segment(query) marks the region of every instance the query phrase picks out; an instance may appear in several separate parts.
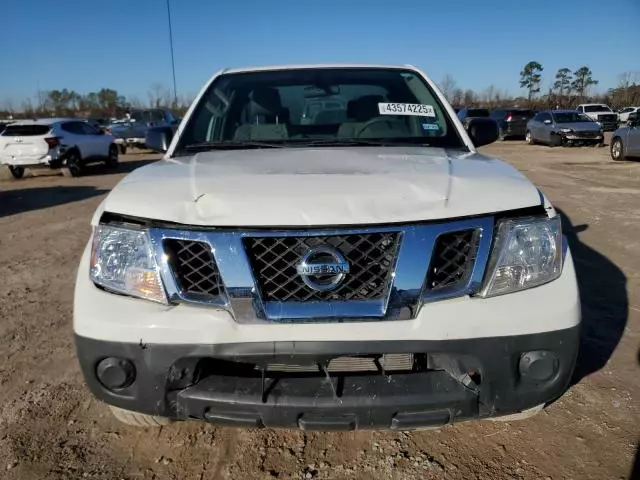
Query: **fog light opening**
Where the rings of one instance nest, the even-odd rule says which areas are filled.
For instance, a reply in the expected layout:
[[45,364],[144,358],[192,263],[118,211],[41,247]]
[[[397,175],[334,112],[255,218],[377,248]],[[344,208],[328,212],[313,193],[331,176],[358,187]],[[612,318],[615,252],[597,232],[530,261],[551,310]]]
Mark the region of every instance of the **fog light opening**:
[[558,373],[559,363],[556,353],[548,351],[541,350],[539,351],[532,351],[522,354],[519,363],[519,372],[522,379],[528,381],[537,383],[547,381],[554,377]]
[[106,388],[113,391],[123,389],[132,385],[136,377],[136,372],[135,367],[131,361],[124,359],[112,357],[108,357],[99,362],[96,368],[96,375],[100,383]]

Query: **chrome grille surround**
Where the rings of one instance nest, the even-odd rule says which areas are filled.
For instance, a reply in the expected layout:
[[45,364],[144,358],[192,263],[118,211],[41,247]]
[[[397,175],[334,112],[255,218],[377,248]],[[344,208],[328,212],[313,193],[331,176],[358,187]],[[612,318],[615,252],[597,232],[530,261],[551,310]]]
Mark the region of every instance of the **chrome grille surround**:
[[[183,302],[204,305],[228,311],[238,323],[307,322],[321,323],[328,322],[393,320],[411,319],[416,317],[423,303],[475,293],[480,289],[489,255],[493,234],[493,216],[461,220],[410,225],[268,230],[252,229],[233,230],[225,229],[206,229],[150,228],[149,232],[154,248],[169,301],[174,304]],[[260,283],[255,273],[245,246],[249,238],[292,237],[298,238],[390,234],[398,239],[395,262],[383,295],[356,299],[318,299],[278,301],[263,297]],[[166,239],[191,240],[208,245],[216,263],[223,286],[217,296],[206,296],[197,299],[182,289],[174,274],[163,245]],[[439,289],[427,288],[427,277],[437,239],[444,234],[472,229],[478,235],[475,259],[463,281]]]

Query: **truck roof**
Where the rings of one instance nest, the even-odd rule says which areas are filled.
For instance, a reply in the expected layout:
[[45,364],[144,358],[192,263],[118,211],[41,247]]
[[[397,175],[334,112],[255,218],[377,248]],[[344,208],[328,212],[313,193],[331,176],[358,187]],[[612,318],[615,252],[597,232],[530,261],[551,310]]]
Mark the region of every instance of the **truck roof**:
[[222,73],[243,73],[261,71],[288,70],[311,69],[342,68],[374,68],[397,69],[416,69],[416,67],[408,64],[404,65],[383,64],[331,63],[326,64],[301,64],[279,65],[262,66],[235,68],[224,69]]

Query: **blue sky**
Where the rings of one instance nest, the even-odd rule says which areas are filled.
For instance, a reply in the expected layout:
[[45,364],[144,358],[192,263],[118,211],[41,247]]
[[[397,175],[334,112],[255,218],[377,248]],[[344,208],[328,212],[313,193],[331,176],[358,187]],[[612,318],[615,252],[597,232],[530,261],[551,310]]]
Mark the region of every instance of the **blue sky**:
[[[247,0],[241,1],[171,0],[178,94],[195,94],[214,72],[222,67],[291,63],[344,62],[409,63],[422,67],[436,82],[451,73],[460,87],[481,90],[491,85],[518,94],[519,72],[527,61],[536,60],[543,64],[545,88],[558,68],[588,65],[600,82],[599,91],[615,85],[620,72],[640,70],[640,0],[581,0],[577,2],[557,0],[394,0],[326,0],[310,2],[298,0]],[[35,97],[38,86],[43,90],[67,88],[83,93],[104,87],[115,88],[119,93],[146,101],[149,86],[157,82],[172,86],[165,0],[110,0],[105,2],[81,0],[22,0],[3,2],[0,35],[0,104],[11,98],[16,108],[25,97]]]

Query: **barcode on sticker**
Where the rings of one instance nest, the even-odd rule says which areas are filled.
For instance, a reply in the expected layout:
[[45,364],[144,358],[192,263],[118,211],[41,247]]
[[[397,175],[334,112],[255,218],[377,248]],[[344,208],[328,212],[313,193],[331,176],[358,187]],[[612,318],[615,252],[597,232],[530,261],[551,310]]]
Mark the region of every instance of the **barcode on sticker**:
[[419,104],[397,103],[378,103],[380,115],[404,115],[428,117],[435,117],[435,112],[433,106],[429,105]]

